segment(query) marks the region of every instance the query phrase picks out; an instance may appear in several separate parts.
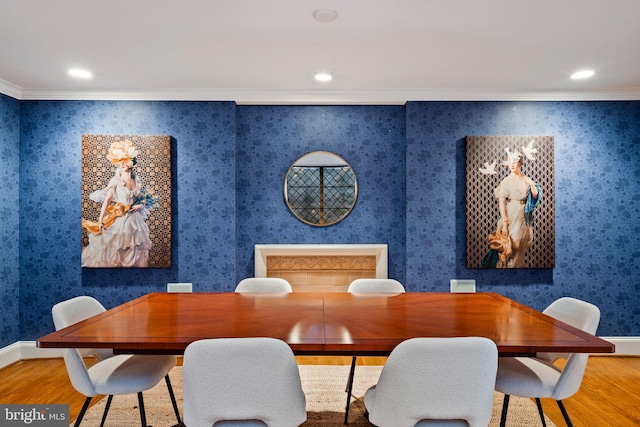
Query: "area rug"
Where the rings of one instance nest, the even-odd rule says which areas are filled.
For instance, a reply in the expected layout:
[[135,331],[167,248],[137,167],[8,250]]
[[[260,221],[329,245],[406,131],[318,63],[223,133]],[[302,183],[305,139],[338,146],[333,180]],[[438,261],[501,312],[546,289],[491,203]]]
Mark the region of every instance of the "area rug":
[[[350,366],[300,365],[301,378],[307,401],[308,418],[302,427],[335,426],[343,426],[346,397],[345,388]],[[363,399],[364,392],[377,382],[382,366],[362,366],[356,368],[348,425],[352,427],[369,427],[373,425],[366,420]],[[168,427],[176,425],[176,420],[167,390],[165,382],[161,381],[156,387],[144,393],[144,399],[148,425],[155,427]],[[105,427],[140,427],[137,395],[114,396]],[[507,422],[507,427],[524,427],[537,426],[541,424],[535,404],[530,399],[511,397]],[[99,427],[106,400],[102,399],[88,410],[82,423],[83,427]],[[179,407],[182,408],[182,368],[178,366],[171,371],[170,377]],[[490,427],[499,426],[503,395],[495,392],[493,412]],[[547,427],[556,427],[547,417]]]

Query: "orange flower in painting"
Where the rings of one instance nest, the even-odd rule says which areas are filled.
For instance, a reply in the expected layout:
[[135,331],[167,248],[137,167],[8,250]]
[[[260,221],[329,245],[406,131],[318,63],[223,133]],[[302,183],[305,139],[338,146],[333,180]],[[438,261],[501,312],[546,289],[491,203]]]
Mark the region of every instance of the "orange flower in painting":
[[116,165],[120,164],[124,162],[127,166],[131,168],[135,165],[138,152],[135,148],[130,140],[127,139],[123,141],[117,141],[111,144],[108,153],[106,157],[112,164]]

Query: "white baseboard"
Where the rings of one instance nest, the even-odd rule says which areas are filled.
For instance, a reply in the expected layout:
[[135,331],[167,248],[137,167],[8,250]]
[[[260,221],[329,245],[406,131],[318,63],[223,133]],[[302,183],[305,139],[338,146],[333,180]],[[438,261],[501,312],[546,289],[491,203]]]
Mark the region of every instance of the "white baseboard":
[[597,354],[604,356],[640,356],[640,337],[599,337],[614,344],[616,348],[615,349],[615,353],[609,354]]
[[[0,368],[7,366],[18,361],[27,359],[50,358],[63,358],[63,349],[46,349],[36,347],[35,341],[19,341],[0,349]],[[615,353],[607,354],[593,354],[599,356],[640,356],[640,337],[601,337],[601,338],[614,344],[617,347]]]
[[59,358],[63,357],[63,349],[45,349],[36,347],[35,341],[19,341],[0,349],[0,368],[4,367],[21,360],[43,358]]

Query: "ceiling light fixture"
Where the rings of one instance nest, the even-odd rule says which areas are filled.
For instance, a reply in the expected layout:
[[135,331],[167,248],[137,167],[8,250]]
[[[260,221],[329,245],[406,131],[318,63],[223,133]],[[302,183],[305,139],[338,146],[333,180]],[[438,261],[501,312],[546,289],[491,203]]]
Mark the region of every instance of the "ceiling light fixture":
[[326,82],[331,81],[333,78],[334,72],[331,70],[325,69],[321,69],[323,70],[319,70],[314,73],[314,77],[317,81]]
[[571,76],[572,79],[582,79],[589,78],[595,75],[595,72],[592,70],[584,70],[573,73]]
[[92,74],[88,71],[80,69],[70,69],[68,72],[71,76],[79,78],[91,78]]
[[337,17],[337,13],[335,10],[327,9],[318,9],[313,12],[313,16],[317,21],[322,22],[330,22],[336,19]]

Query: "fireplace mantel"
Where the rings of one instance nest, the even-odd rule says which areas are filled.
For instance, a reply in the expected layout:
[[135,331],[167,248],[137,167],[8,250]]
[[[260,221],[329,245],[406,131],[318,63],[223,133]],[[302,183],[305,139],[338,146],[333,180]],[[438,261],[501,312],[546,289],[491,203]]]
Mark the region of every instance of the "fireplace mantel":
[[376,278],[388,278],[388,248],[386,244],[259,244],[255,246],[255,269],[254,273],[255,277],[267,277],[267,256],[375,256],[376,262]]

